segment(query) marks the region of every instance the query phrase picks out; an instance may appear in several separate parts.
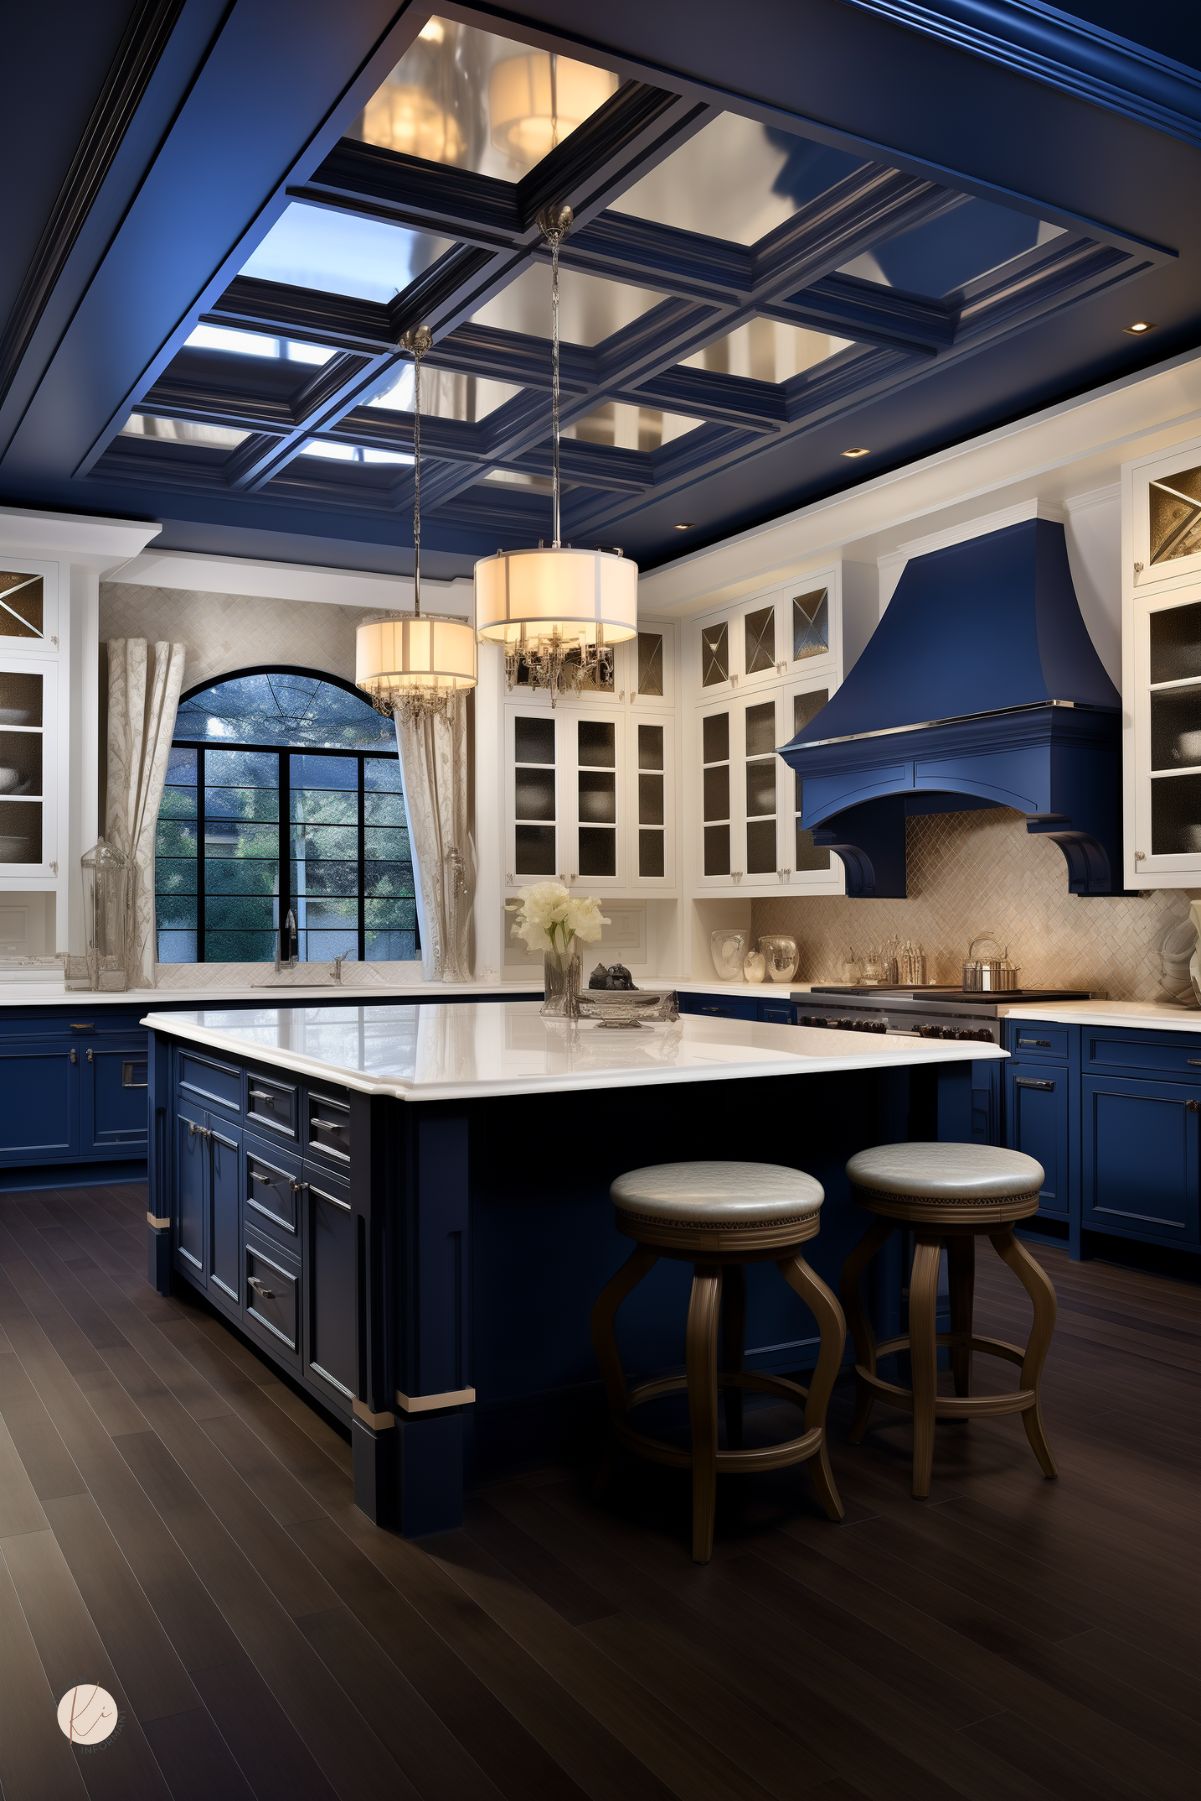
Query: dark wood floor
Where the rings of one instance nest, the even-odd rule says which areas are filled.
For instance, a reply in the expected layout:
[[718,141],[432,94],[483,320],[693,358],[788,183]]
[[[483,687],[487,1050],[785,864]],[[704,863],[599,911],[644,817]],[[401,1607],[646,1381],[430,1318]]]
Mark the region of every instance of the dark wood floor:
[[[351,1506],[347,1444],[196,1301],[158,1298],[143,1280],[144,1191],[112,1188],[4,1197],[0,1203],[0,1774],[5,1801],[70,1801],[70,1797],[375,1801],[669,1801],[857,1801],[1037,1801],[1041,1797],[1195,1801],[1201,1764],[1201,1512],[1198,1508],[1201,1328],[1196,1287],[1047,1253],[1062,1307],[1048,1378],[1048,1420],[1063,1479],[1043,1482],[1014,1420],[941,1428],[930,1502],[909,1500],[902,1424],[834,1454],[849,1519],[836,1528],[815,1513],[797,1470],[727,1489],[714,1563],[698,1570],[685,1553],[685,1500],[677,1475],[635,1468],[602,1505],[570,1471],[550,1468],[489,1488],[472,1503],[467,1529],[417,1546],[376,1530]],[[73,1750],[54,1723],[58,1695],[81,1680],[102,1682],[122,1707],[119,1735],[88,1753]],[[1020,1333],[1025,1302],[1000,1268],[981,1272],[979,1309],[994,1331]]]

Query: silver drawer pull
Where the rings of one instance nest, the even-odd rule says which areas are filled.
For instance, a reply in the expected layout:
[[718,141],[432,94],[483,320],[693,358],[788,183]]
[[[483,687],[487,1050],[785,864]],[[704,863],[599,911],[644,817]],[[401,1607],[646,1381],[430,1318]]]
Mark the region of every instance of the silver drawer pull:
[[314,1129],[323,1130],[342,1134],[348,1129],[345,1122],[328,1121],[315,1116],[311,1122]]
[[267,1300],[277,1298],[276,1292],[266,1287],[260,1279],[251,1275],[248,1279],[248,1286],[254,1290],[262,1299]]
[[1051,1048],[1051,1041],[1047,1040],[1023,1038],[1018,1037],[1018,1048]]
[[1037,1079],[1025,1077],[1016,1077],[1014,1086],[1044,1091],[1053,1091],[1056,1083],[1052,1080]]
[[1187,1066],[1201,1068],[1201,1059],[1197,1058],[1187,1058],[1186,1061]]
[[140,1067],[145,1070],[146,1066],[135,1061],[125,1060],[122,1065],[122,1086],[126,1089],[148,1089],[148,1080],[138,1081],[134,1079],[135,1071]]
[[211,1131],[193,1121],[189,1121],[189,1131],[191,1136],[198,1136],[206,1139],[212,1136]]
[[252,1087],[247,1090],[250,1099],[264,1102],[273,1106],[278,1099],[283,1098],[274,1092]]
[[251,1180],[269,1186],[274,1186],[274,1178],[261,1172],[255,1168],[251,1167],[248,1172]]

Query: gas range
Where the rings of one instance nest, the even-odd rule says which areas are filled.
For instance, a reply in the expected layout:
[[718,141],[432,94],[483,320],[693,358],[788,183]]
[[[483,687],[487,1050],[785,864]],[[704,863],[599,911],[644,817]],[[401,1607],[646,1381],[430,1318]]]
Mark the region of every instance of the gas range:
[[949,986],[891,987],[823,985],[796,996],[799,1025],[880,1033],[903,1033],[925,1038],[1001,1042],[1000,1006],[1004,1004],[1090,999],[1088,992],[1062,989],[1013,989],[1001,991],[970,991]]

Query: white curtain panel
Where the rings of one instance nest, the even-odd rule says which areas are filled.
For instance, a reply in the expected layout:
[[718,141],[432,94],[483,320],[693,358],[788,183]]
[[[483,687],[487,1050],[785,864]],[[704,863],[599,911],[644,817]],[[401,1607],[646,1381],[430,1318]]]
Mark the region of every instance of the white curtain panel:
[[470,981],[473,971],[472,903],[475,889],[475,848],[470,829],[467,777],[467,720],[464,700],[451,699],[444,714],[406,716],[403,706],[393,712],[415,874],[423,974],[426,979],[449,982]]
[[107,645],[109,671],[107,769],[106,839],[131,861],[127,971],[132,986],[152,985],[155,956],[154,905],[154,852],[156,829],[183,678],[185,646],[164,641],[149,645],[144,639],[111,639]]

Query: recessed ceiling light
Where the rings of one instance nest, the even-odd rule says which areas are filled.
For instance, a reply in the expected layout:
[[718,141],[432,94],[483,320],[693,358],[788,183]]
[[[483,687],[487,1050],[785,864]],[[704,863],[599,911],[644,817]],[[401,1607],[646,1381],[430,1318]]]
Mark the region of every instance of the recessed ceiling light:
[[871,453],[869,447],[851,447],[840,453],[844,458],[855,459],[863,457]]
[[1139,320],[1131,323],[1124,328],[1127,333],[1133,335],[1141,335],[1153,329],[1154,329],[1154,322]]
[[686,531],[693,528],[694,522],[675,522],[674,529],[678,531]]

